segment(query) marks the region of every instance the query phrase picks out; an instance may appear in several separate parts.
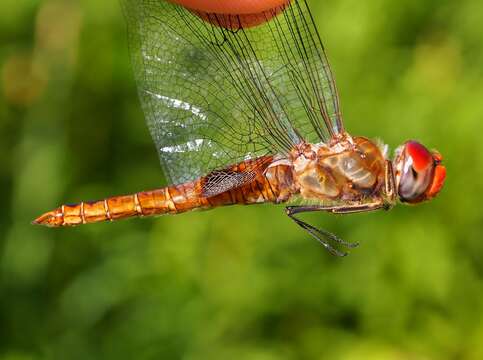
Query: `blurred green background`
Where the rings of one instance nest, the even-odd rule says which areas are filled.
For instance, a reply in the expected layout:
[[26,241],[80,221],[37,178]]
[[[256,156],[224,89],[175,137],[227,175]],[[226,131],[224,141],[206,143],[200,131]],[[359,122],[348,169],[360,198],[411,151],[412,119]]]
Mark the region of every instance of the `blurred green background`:
[[415,138],[442,152],[448,169],[447,185],[437,200],[417,207],[399,206],[390,212],[337,217],[324,214],[309,215],[306,219],[351,241],[359,241],[363,244],[347,258],[335,259],[284,215],[282,206],[234,207],[177,216],[109,223],[69,229],[48,229],[29,225],[33,217],[62,203],[99,198],[159,187],[164,184],[156,153],[144,123],[129,62],[124,21],[117,0],[4,0],[0,1],[0,320],[0,360],[66,359],[483,359],[483,217],[481,209],[483,186],[483,2],[479,0],[365,0],[312,0],[312,8],[337,78],[347,128],[354,134],[383,139],[393,149],[406,139]]

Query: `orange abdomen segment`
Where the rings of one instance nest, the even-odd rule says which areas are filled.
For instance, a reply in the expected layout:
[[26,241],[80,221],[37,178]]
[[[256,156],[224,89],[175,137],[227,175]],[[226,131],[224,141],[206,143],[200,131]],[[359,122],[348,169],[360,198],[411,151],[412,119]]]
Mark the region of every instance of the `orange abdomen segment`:
[[196,183],[187,183],[181,185],[173,186],[151,191],[137,193],[132,195],[118,196],[92,202],[82,202],[78,204],[70,205],[63,205],[56,209],[44,214],[35,220],[34,223],[52,227],[67,226],[72,226],[103,221],[110,220],[110,221],[137,216],[141,217],[145,216],[162,215],[168,213],[179,213],[198,208],[209,207],[208,202],[200,196],[195,188]]
[[[56,209],[46,213],[37,218],[33,223],[51,227],[72,226],[90,223],[134,217],[151,216],[167,214],[177,214],[196,209],[208,209],[216,207],[237,204],[254,204],[268,202],[282,202],[288,200],[295,192],[292,172],[289,166],[283,165],[270,167],[250,181],[235,188],[229,189],[213,196],[203,196],[203,187],[206,183],[208,177],[203,177],[192,182],[172,186],[151,191],[141,192],[130,195],[112,197],[104,200],[89,202],[83,202],[72,205],[63,205]],[[244,171],[254,163],[254,161],[246,161],[228,168],[233,171]],[[262,158],[262,163],[270,163],[271,157]]]
[[210,23],[215,26],[223,28],[232,30],[245,29],[257,26],[262,24],[270,20],[281,13],[285,9],[282,7],[276,7],[276,8],[263,12],[259,13],[249,14],[233,15],[229,14],[216,14],[197,11],[192,10],[191,12],[205,21]]
[[289,5],[291,0],[232,0],[228,1],[212,0],[168,0],[184,7],[202,19],[216,26],[228,29],[250,28],[264,23],[278,15]]
[[170,2],[175,3],[190,9],[209,13],[226,14],[236,15],[243,14],[247,14],[260,13],[289,3],[291,0],[232,0],[228,1],[212,0],[167,0]]

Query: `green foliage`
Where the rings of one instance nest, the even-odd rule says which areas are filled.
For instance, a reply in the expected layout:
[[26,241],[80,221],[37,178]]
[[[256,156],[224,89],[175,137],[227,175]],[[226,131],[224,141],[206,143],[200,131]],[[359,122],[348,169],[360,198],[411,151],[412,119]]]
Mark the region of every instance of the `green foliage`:
[[34,216],[59,204],[160,187],[164,180],[139,105],[128,56],[124,24],[118,1],[8,0],[0,2],[0,191],[3,201],[0,219],[0,360],[55,359],[469,359],[483,359],[483,255],[481,197],[483,190],[482,122],[483,116],[483,4],[481,0],[441,1],[340,0],[312,1],[313,11],[337,78],[346,124],[350,133],[383,139],[393,149],[408,138],[415,138],[443,153],[448,170],[447,185],[438,199],[417,207],[400,206],[390,212],[338,217],[322,214],[309,215],[310,221],[362,245],[345,259],[334,259],[285,216],[280,206],[234,207],[167,217],[95,225],[71,229],[46,229],[29,225]]

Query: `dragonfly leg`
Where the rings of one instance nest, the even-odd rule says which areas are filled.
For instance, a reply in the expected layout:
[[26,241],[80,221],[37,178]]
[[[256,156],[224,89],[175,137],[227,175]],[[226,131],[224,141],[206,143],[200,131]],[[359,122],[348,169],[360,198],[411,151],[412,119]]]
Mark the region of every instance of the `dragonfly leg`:
[[[325,239],[333,240],[338,243],[345,244],[347,243],[333,234],[322,229],[319,229],[297,218],[293,215],[287,213],[290,218],[298,225],[305,230],[321,244],[330,253],[335,256],[344,257],[349,254],[346,252],[342,252],[336,249],[329,244]],[[355,247],[359,244],[348,244],[350,247]]]
[[329,244],[326,240],[329,240],[348,248],[355,248],[359,246],[359,243],[352,243],[348,242],[325,230],[317,228],[295,217],[296,214],[305,212],[320,211],[332,211],[327,208],[310,206],[308,207],[299,207],[293,206],[286,208],[286,213],[294,222],[305,230],[320,243],[333,255],[341,257],[349,255],[345,252],[342,252],[336,249]]
[[324,211],[329,212],[336,214],[347,214],[365,212],[374,211],[387,208],[387,204],[381,199],[368,203],[358,203],[345,205],[329,206],[320,206],[316,205],[312,206],[292,206],[286,207],[286,211],[289,216],[301,213],[320,211]]
[[382,199],[370,203],[360,204],[359,203],[340,206],[292,206],[286,207],[286,213],[292,220],[320,242],[331,254],[338,256],[346,256],[347,253],[338,251],[331,246],[325,239],[327,239],[346,247],[351,248],[359,247],[359,243],[350,243],[325,230],[317,228],[295,217],[296,214],[318,211],[325,211],[337,214],[346,214],[372,211],[387,208],[387,203]]

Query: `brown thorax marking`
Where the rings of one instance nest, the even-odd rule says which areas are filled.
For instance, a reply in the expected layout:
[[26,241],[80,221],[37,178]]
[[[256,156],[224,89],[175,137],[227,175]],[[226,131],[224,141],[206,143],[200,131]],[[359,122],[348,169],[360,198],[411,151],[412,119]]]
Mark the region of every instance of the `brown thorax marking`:
[[301,143],[292,150],[289,157],[293,165],[295,180],[298,184],[301,196],[308,200],[340,200],[358,201],[369,195],[373,195],[383,190],[385,171],[385,159],[378,146],[366,138],[358,137],[352,138],[347,133],[336,141],[332,141],[328,144],[321,143],[317,144]]

